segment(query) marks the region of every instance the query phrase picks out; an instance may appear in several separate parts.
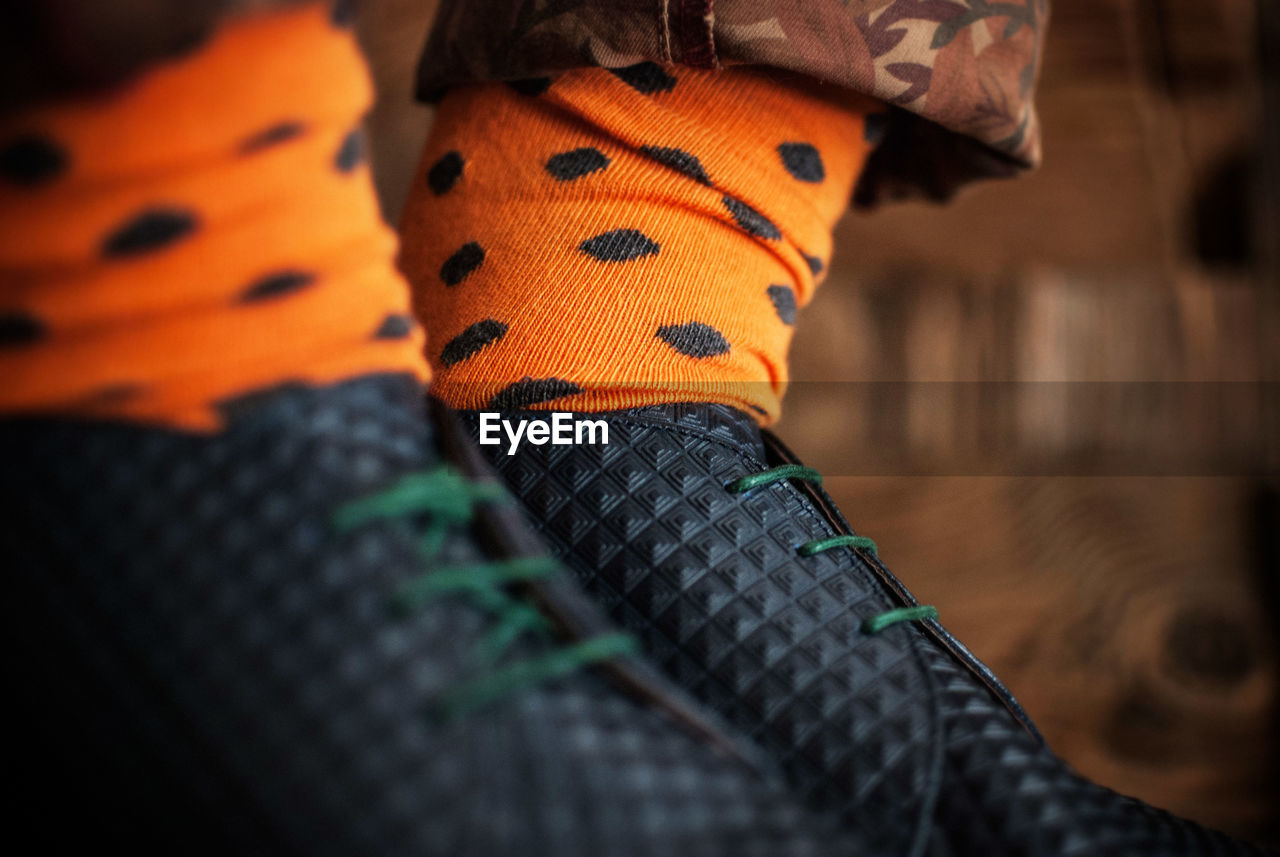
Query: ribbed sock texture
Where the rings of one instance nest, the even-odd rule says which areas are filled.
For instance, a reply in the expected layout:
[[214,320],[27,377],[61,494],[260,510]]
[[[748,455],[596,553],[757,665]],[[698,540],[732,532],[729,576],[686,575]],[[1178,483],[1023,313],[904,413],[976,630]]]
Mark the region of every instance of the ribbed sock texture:
[[352,35],[322,4],[232,20],[204,44],[105,97],[52,105],[0,121],[0,378],[0,411],[131,419],[195,430],[217,429],[220,402],[285,383],[326,383],[372,372],[404,372],[427,378],[420,332],[412,322],[407,288],[394,267],[395,239],[379,220],[358,124],[372,92]]
[[401,264],[413,287],[416,313],[427,331],[435,394],[461,408],[543,407],[597,411],[676,401],[712,401],[751,411],[763,422],[776,418],[787,379],[786,357],[798,308],[807,303],[831,256],[832,231],[866,158],[865,117],[884,106],[863,97],[766,70],[695,71],[644,63],[624,69],[577,69],[558,78],[456,88],[441,104],[401,226]]

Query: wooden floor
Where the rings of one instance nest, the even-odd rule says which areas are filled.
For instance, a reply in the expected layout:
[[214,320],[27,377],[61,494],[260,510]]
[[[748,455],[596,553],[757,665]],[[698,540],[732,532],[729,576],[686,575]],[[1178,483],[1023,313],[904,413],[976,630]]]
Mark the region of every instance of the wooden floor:
[[793,357],[794,382],[779,432],[804,458],[830,475],[827,484],[856,528],[876,539],[887,562],[1013,688],[1059,754],[1102,783],[1221,828],[1276,841],[1280,816],[1277,634],[1274,482],[1261,475],[1276,472],[1276,284],[1259,277],[1254,241],[1231,239],[1259,227],[1219,181],[1256,146],[1257,87],[1247,2],[1072,0],[1056,3],[1040,98],[1046,137],[1044,170],[1019,182],[974,188],[947,208],[908,206],[844,219],[830,280],[799,323]]
[[[1028,179],[973,188],[946,208],[906,205],[844,219],[829,279],[798,326],[787,412],[778,431],[802,456],[828,474],[828,486],[858,530],[875,537],[888,564],[1011,686],[1060,755],[1100,782],[1219,827],[1253,837],[1280,837],[1277,598],[1275,473],[1279,470],[1277,287],[1260,276],[1259,247],[1269,240],[1257,217],[1255,161],[1260,94],[1255,56],[1254,0],[1056,0],[1041,88],[1046,167]],[[380,0],[366,4],[361,26],[382,97],[369,121],[385,209],[397,212],[431,117],[428,109],[408,106],[412,67],[433,4],[415,0]]]

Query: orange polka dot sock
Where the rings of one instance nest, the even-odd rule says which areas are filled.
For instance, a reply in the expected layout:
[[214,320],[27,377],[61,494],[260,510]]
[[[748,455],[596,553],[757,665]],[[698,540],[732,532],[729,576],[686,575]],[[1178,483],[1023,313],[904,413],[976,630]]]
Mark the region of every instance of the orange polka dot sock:
[[807,304],[831,254],[831,235],[868,153],[865,117],[884,108],[871,99],[765,70],[693,71],[646,63],[626,68],[577,70],[552,79],[454,89],[442,102],[401,225],[401,264],[413,287],[416,313],[428,332],[435,394],[456,407],[505,409],[532,407],[600,411],[679,401],[722,402],[754,413],[763,423],[777,417],[787,378],[786,356],[798,307]]
[[395,239],[379,218],[358,125],[372,93],[353,36],[320,4],[232,20],[192,52],[102,97],[47,106],[0,120],[0,379],[0,411],[127,419],[200,431],[220,427],[219,405],[244,394],[287,383],[325,384],[367,373],[408,373],[426,379],[421,333],[411,320],[408,290],[394,267]]

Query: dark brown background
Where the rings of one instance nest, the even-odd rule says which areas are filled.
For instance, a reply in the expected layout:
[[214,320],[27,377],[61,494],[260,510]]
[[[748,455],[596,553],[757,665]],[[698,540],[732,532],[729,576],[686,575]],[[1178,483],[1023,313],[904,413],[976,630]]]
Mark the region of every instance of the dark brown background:
[[[1277,470],[1277,207],[1276,72],[1259,58],[1280,54],[1271,0],[1057,0],[1038,101],[1045,126],[1045,167],[1027,179],[972,188],[947,208],[907,205],[842,221],[831,276],[798,326],[787,412],[778,433],[828,476],[828,486],[858,529],[876,538],[889,565],[1012,687],[1058,752],[1087,776],[1223,829],[1275,842],[1280,805],[1277,777],[1277,504],[1273,475]],[[431,112],[410,102],[411,70],[434,4],[428,0],[367,1],[359,23],[382,95],[369,121],[385,208],[393,221],[409,185]]]

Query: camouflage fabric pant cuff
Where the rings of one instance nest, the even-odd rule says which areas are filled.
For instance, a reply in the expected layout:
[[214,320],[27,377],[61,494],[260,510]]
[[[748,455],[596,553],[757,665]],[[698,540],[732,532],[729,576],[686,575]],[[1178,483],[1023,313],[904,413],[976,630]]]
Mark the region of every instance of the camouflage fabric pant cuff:
[[872,158],[855,193],[855,204],[869,206],[891,198],[921,197],[943,201],[969,180],[1016,175],[1036,165],[1041,147],[1033,97],[1048,13],[1046,0],[702,0],[443,0],[419,67],[419,96],[430,101],[455,84],[548,76],[578,66],[620,67],[648,61],[711,69],[733,64],[765,65],[800,73],[878,98],[892,107],[883,142]]

